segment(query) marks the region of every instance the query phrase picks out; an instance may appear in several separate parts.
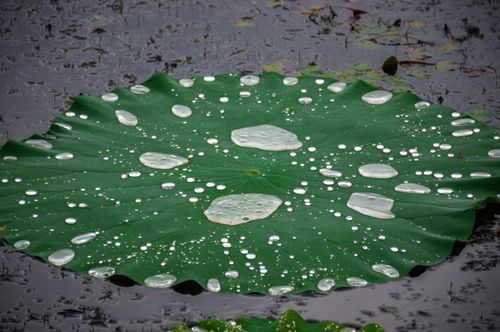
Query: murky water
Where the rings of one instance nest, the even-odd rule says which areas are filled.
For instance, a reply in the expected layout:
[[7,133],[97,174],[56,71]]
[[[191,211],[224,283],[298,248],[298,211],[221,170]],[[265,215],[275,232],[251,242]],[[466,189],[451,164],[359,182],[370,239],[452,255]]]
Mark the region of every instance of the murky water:
[[[73,98],[80,94],[101,95],[106,102],[116,102],[118,96],[105,92],[119,86],[133,85],[130,91],[141,94],[149,92],[138,84],[157,71],[168,72],[176,77],[203,76],[206,82],[213,82],[213,74],[232,72],[260,73],[262,64],[280,63],[287,74],[296,75],[296,69],[314,65],[327,70],[345,70],[357,63],[368,63],[377,68],[392,54],[403,60],[411,60],[417,51],[430,53],[424,62],[434,63],[448,61],[459,65],[451,71],[441,72],[432,65],[424,65],[432,75],[430,79],[416,79],[413,66],[399,68],[397,72],[412,84],[422,99],[451,106],[461,112],[471,107],[500,110],[497,51],[494,41],[500,37],[495,23],[500,13],[497,3],[488,1],[414,1],[358,1],[341,6],[367,10],[366,14],[354,14],[353,10],[335,6],[308,15],[304,13],[309,5],[317,5],[315,1],[285,1],[275,8],[272,1],[187,1],[165,2],[87,1],[73,3],[5,0],[0,6],[0,101],[0,143],[8,138],[21,139],[46,131],[54,116],[66,112]],[[214,316],[227,319],[243,316],[274,317],[290,307],[300,311],[305,318],[313,320],[335,320],[353,325],[376,321],[389,330],[443,331],[454,330],[473,331],[496,330],[500,325],[498,269],[498,229],[500,222],[498,208],[490,207],[482,215],[479,227],[460,254],[414,278],[409,277],[377,286],[340,291],[325,295],[314,294],[282,297],[203,293],[195,296],[181,294],[169,289],[151,289],[141,286],[127,287],[117,278],[118,286],[107,281],[86,277],[54,267],[19,253],[9,246],[0,246],[0,329],[53,330],[158,330],[176,323],[191,323]],[[410,33],[433,42],[440,47],[390,44],[371,49],[355,47],[358,28],[375,30],[380,21],[387,26],[425,26]],[[455,136],[474,135],[473,123],[458,119],[453,122],[456,127]],[[91,269],[90,274],[102,278],[114,275],[113,269],[105,266]],[[138,125],[132,114],[116,114],[117,121],[130,126]],[[170,276],[157,276],[149,281],[162,287],[172,281]],[[250,86],[258,83],[258,76],[243,76],[240,84]],[[220,290],[220,282],[212,278],[207,286],[213,293]],[[458,47],[454,52],[434,51],[451,42]],[[397,272],[382,264],[374,268],[389,276]],[[243,28],[233,22],[243,17],[249,17],[250,26]],[[62,163],[74,156],[69,151],[55,157]],[[326,87],[331,91],[340,93],[346,85],[338,84]],[[68,260],[72,253],[64,252],[53,256],[58,260]],[[422,112],[431,104],[423,100],[414,106]],[[31,140],[35,147],[50,149],[46,142]],[[192,80],[184,78],[178,83],[187,88],[192,87]],[[327,291],[332,281],[323,280],[318,288]],[[321,173],[326,177],[339,177],[332,169]],[[402,189],[410,192],[426,190],[406,185]],[[283,84],[293,86],[297,81],[291,75]],[[272,293],[283,294],[289,290],[283,285]],[[479,170],[470,176],[485,177],[490,175]],[[488,156],[498,159],[500,152],[492,149]],[[75,242],[90,239],[92,235],[82,234]],[[443,142],[438,148],[445,151],[452,147]],[[362,286],[363,280],[350,280],[354,286]],[[164,190],[175,187],[174,183],[163,183]],[[351,186],[348,181],[339,181],[338,186]],[[378,101],[388,98],[387,94],[374,97]],[[78,220],[71,217],[65,222],[74,224]],[[73,130],[68,124],[60,124],[65,130]],[[444,186],[437,191],[449,195]],[[305,95],[297,102],[308,103]],[[217,144],[215,137],[207,144]],[[339,149],[347,148],[339,141]],[[18,247],[30,245],[23,241]]]

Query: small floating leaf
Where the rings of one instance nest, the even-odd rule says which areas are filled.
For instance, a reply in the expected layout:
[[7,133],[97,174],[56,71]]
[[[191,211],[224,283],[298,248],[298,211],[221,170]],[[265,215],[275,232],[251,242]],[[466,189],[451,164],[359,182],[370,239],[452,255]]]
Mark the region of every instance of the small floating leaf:
[[437,70],[442,72],[451,71],[455,70],[459,68],[458,64],[455,63],[450,61],[444,60],[445,61],[440,61],[436,63],[436,68]]

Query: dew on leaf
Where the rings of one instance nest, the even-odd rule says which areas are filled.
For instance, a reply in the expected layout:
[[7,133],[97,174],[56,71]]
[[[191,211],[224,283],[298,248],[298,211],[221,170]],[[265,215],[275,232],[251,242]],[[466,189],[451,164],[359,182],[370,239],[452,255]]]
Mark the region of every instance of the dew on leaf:
[[267,125],[262,125],[237,129],[231,132],[231,140],[237,145],[243,147],[254,148],[267,151],[281,151],[298,149],[303,146],[295,134],[276,126],[265,124]]
[[29,139],[24,142],[24,143],[31,146],[35,148],[46,149],[52,149],[52,147],[53,147],[51,143],[43,139]]
[[457,137],[463,137],[472,135],[474,132],[473,130],[469,129],[463,129],[459,130],[452,132],[452,136]]
[[464,126],[471,125],[475,123],[475,120],[470,118],[460,118],[462,119],[453,120],[451,123],[452,126]]
[[331,83],[331,84],[327,86],[327,89],[335,93],[339,93],[343,91],[347,86],[347,84],[343,82],[334,82],[336,83]]
[[407,193],[420,194],[427,194],[431,192],[431,190],[427,187],[419,184],[411,183],[404,183],[397,185],[394,189],[399,192]]
[[313,100],[311,99],[313,98],[307,97],[300,97],[298,100],[299,103],[304,105],[311,104]]
[[360,98],[365,102],[372,105],[380,105],[385,103],[390,100],[393,96],[394,95],[390,92],[385,90],[377,90],[366,93]]
[[138,120],[136,116],[129,112],[124,110],[115,110],[115,115],[118,121],[122,124],[126,126],[130,126],[133,127],[137,125],[138,124]]
[[152,152],[146,152],[139,157],[140,162],[145,166],[150,168],[157,169],[161,169],[165,170],[174,168],[188,163],[188,159],[175,155],[162,153]]
[[326,177],[332,177],[337,178],[342,176],[342,173],[339,171],[334,170],[330,169],[322,168],[324,169],[320,169],[319,172],[320,174]]
[[187,118],[191,116],[192,115],[192,111],[190,107],[184,105],[176,104],[171,107],[171,112],[176,116],[180,118]]
[[493,149],[488,151],[488,156],[494,158],[500,158],[500,149]]
[[110,277],[115,274],[115,268],[107,266],[103,266],[101,267],[91,268],[88,272],[89,275],[100,279],[105,279]]
[[28,240],[19,240],[14,243],[14,247],[19,250],[23,250],[28,248],[30,246],[31,242]]
[[146,94],[150,92],[150,89],[147,87],[143,85],[134,85],[130,87],[130,91],[133,93],[138,94]]
[[106,102],[114,102],[118,101],[118,95],[114,93],[106,93],[101,96],[101,99]]
[[399,278],[400,274],[399,273],[393,266],[386,264],[375,264],[373,265],[372,266],[372,270],[376,272],[380,273],[390,278]]
[[245,75],[240,78],[240,83],[247,86],[252,86],[256,85],[260,82],[260,78],[258,76],[252,75]]
[[364,279],[357,277],[348,277],[346,280],[346,281],[349,286],[356,287],[363,287],[369,284],[368,283],[365,279]]
[[188,88],[193,86],[194,82],[192,79],[188,78],[183,78],[179,80],[179,84],[183,87]]
[[287,77],[283,78],[283,84],[286,86],[292,86],[297,85],[299,81],[297,77]]
[[274,286],[269,288],[268,291],[269,295],[275,296],[279,296],[290,292],[293,291],[293,287],[288,285],[284,285],[282,286]]
[[364,215],[380,219],[391,219],[395,217],[391,210],[394,204],[394,200],[385,196],[373,193],[352,193],[347,203],[348,207]]
[[78,245],[87,243],[91,241],[96,238],[96,233],[92,232],[87,232],[89,233],[84,233],[74,237],[71,239],[71,243]]
[[153,288],[168,288],[174,284],[177,279],[176,278],[176,277],[170,274],[156,274],[158,275],[151,276],[147,278],[144,280],[144,284],[148,287]]
[[225,275],[228,279],[235,279],[239,277],[239,272],[237,271],[232,270],[225,272],[224,276]]
[[322,279],[318,282],[317,287],[320,291],[327,292],[331,290],[335,285],[335,283],[334,279],[330,278],[324,278],[326,279]]
[[63,152],[56,155],[55,158],[59,160],[69,160],[74,158],[74,155],[72,153],[68,152]]
[[367,164],[363,165],[358,168],[358,172],[363,176],[368,178],[385,179],[391,178],[397,176],[398,172],[394,168],[389,165],[383,164],[376,163],[372,164]]
[[208,280],[207,285],[207,290],[209,290],[211,292],[216,292],[214,293],[220,292],[221,288],[221,286],[219,280],[214,278],[212,278]]
[[48,259],[49,260],[47,261],[56,266],[61,266],[66,264],[70,262],[75,257],[75,253],[73,250],[69,249],[62,249],[57,251],[56,251],[49,255]]

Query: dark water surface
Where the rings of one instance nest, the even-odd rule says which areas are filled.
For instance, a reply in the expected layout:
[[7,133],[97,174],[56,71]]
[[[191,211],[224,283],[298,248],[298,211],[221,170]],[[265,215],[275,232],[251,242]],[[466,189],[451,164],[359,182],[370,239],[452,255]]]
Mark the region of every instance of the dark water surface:
[[[473,107],[489,110],[492,123],[500,109],[500,87],[498,82],[500,35],[497,24],[500,11],[499,1],[331,1],[327,7],[315,1],[58,1],[2,0],[0,6],[0,145],[8,139],[24,139],[35,133],[44,133],[55,115],[62,113],[78,94],[101,94],[116,87],[143,81],[156,72],[167,72],[176,77],[235,72],[259,73],[264,68],[283,68],[284,73],[296,73],[305,67],[315,65],[325,71],[345,70],[358,63],[367,63],[383,74],[379,68],[390,55],[408,63],[396,73],[423,98],[465,111]],[[496,264],[499,256],[500,210],[490,205],[478,218],[478,228],[461,251],[441,264],[428,269],[421,275],[367,288],[337,291],[329,295],[291,296],[279,299],[268,296],[252,296],[203,293],[195,296],[137,286],[125,287],[59,269],[17,252],[2,242],[0,248],[0,330],[55,331],[155,331],[180,323],[191,323],[211,317],[230,319],[243,316],[275,317],[289,308],[297,309],[305,319],[339,321],[355,326],[374,321],[392,331],[500,331],[500,269]],[[371,42],[365,40],[377,31],[384,35]],[[422,79],[421,74],[416,69],[423,71],[431,78]]]

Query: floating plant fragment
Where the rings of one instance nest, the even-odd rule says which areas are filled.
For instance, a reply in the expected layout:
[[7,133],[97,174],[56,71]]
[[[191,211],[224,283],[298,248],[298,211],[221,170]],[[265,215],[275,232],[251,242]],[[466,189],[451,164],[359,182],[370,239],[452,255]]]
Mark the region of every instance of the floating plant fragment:
[[440,105],[420,100],[416,95],[379,90],[361,81],[348,84],[325,78],[287,77],[272,73],[261,75],[228,75],[175,79],[161,73],[139,85],[115,90],[100,97],[78,96],[68,112],[57,117],[47,134],[33,136],[22,143],[10,141],[0,150],[0,226],[4,238],[17,249],[58,265],[102,279],[121,274],[149,287],[166,288],[192,279],[211,292],[259,292],[277,296],[312,290],[327,292],[339,287],[360,287],[405,276],[414,266],[436,264],[448,256],[456,240],[466,240],[473,228],[475,209],[498,199],[500,146],[498,134],[483,124]]

